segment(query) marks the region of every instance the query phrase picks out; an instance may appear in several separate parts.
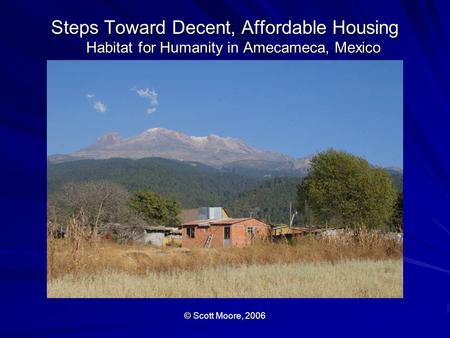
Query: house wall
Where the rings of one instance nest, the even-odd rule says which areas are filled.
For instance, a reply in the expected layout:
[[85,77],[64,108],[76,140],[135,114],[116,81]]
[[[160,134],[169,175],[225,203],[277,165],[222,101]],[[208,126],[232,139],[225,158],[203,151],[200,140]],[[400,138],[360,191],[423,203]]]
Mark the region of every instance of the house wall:
[[[236,247],[247,246],[252,244],[252,240],[247,236],[247,227],[253,227],[255,235],[254,237],[254,241],[260,239],[268,239],[270,236],[270,227],[264,223],[255,219],[251,219],[230,225],[231,229],[231,246]],[[182,246],[187,248],[200,247],[204,247],[209,234],[213,234],[211,245],[211,247],[219,248],[223,248],[224,234],[224,225],[213,225],[209,227],[201,227],[195,226],[195,238],[192,239],[187,237],[187,227],[182,227]]]
[[211,232],[209,227],[202,227],[194,226],[195,230],[195,238],[189,238],[187,235],[187,227],[183,227],[181,230],[181,234],[182,238],[181,243],[182,246],[188,248],[199,247],[203,247],[205,244],[206,240]]
[[228,214],[226,212],[223,207],[201,207],[199,208],[198,209],[198,218],[196,218],[200,220],[215,219],[220,219],[229,218]]
[[200,247],[204,247],[205,244],[209,235],[212,234],[213,236],[211,244],[211,247],[217,247],[215,248],[223,247],[224,228],[225,227],[221,226],[201,227],[195,226],[195,238],[188,238],[187,233],[187,227],[183,227],[182,232],[182,246],[187,248]]
[[211,247],[218,248],[223,248],[224,246],[223,241],[224,243],[224,226],[212,226],[213,239],[212,240]]
[[253,242],[260,240],[266,240],[270,238],[270,227],[264,223],[259,221],[255,219],[251,219],[235,224],[233,224],[231,228],[231,245],[234,247],[240,247],[247,246],[252,244],[252,240],[247,234],[247,227],[253,227],[254,233]]
[[144,243],[153,245],[158,246],[163,246],[164,240],[164,233],[162,232],[153,232],[151,233],[146,233],[144,234],[143,239]]

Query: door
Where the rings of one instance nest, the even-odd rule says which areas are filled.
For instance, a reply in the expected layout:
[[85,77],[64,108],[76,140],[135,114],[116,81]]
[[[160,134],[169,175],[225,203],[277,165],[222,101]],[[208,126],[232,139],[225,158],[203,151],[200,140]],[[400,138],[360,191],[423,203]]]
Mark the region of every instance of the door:
[[224,227],[224,247],[229,247],[231,243],[231,228],[229,227]]

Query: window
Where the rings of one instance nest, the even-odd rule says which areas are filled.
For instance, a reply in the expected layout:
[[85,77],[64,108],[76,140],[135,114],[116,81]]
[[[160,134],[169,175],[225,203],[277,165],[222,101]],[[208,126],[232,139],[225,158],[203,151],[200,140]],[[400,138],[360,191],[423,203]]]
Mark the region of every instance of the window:
[[195,238],[195,228],[193,227],[187,227],[186,229],[188,238]]
[[252,239],[254,236],[254,228],[252,227],[247,227],[247,236]]
[[230,227],[225,227],[224,230],[224,238],[225,240],[229,240],[231,236],[231,231]]

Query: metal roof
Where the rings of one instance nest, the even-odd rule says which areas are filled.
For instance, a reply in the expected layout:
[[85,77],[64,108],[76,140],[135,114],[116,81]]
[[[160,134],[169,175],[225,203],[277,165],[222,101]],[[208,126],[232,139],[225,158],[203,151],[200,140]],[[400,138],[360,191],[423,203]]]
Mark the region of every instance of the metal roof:
[[218,219],[202,220],[197,220],[189,222],[183,223],[182,222],[182,226],[196,225],[201,226],[225,225],[229,225],[238,223],[249,220],[253,219],[255,218],[224,218],[226,219],[222,219],[216,220]]

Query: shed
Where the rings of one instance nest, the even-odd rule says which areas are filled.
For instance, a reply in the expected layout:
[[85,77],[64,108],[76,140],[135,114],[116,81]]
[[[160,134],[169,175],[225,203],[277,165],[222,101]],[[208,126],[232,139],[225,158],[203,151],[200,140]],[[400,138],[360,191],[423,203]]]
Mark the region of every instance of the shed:
[[175,227],[155,226],[148,226],[144,228],[144,233],[142,237],[142,241],[147,244],[158,246],[180,245],[181,239],[181,230]]

